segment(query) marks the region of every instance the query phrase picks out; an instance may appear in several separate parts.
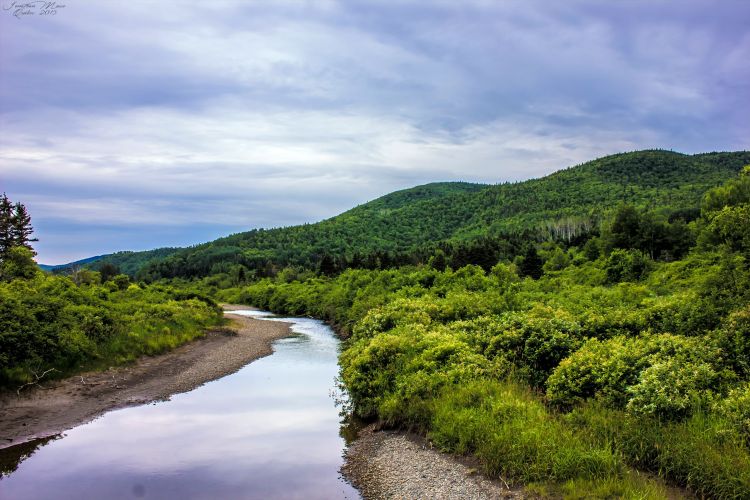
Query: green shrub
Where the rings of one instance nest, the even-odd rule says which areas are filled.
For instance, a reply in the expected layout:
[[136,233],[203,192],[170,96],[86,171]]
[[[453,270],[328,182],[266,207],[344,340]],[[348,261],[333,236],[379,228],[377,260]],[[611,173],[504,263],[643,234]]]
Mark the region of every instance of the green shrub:
[[730,391],[728,397],[715,403],[714,408],[716,412],[729,420],[735,429],[745,440],[750,446],[750,383],[744,383],[744,384]]
[[725,325],[715,333],[716,338],[721,346],[727,354],[730,363],[735,371],[746,380],[750,379],[750,303],[744,307],[730,315],[725,322]]
[[622,281],[638,281],[646,275],[650,268],[650,260],[644,253],[639,250],[634,250],[614,249],[607,259],[604,269],[605,269],[608,283],[616,283]]
[[205,328],[223,321],[221,312],[212,300],[166,286],[154,285],[144,288],[131,284],[125,291],[111,286],[112,282],[102,285],[75,285],[70,278],[36,273],[29,279],[15,279],[0,285],[0,386],[16,385],[29,380],[34,371],[39,373],[51,368],[57,369],[56,375],[63,375],[88,367],[107,366],[130,360],[142,354],[153,354],[176,346],[204,333]]
[[678,419],[690,414],[695,409],[707,406],[714,394],[713,389],[719,385],[720,376],[710,364],[703,362],[685,362],[676,358],[669,358],[653,364],[640,373],[638,383],[627,388],[627,392],[630,398],[626,406],[628,411],[635,414],[652,416],[662,419]]
[[[604,341],[593,339],[586,342],[581,349],[562,361],[547,380],[547,397],[552,404],[562,407],[569,407],[590,398],[597,398],[612,408],[624,408],[634,398],[631,408],[635,412],[657,414],[662,410],[679,414],[678,408],[684,408],[689,414],[687,401],[697,394],[707,396],[712,384],[731,379],[732,373],[723,371],[724,361],[721,351],[705,338],[689,338],[667,334],[629,338],[620,336]],[[675,384],[668,388],[660,387],[659,383],[668,381]],[[678,374],[673,374],[671,370],[681,367]]]

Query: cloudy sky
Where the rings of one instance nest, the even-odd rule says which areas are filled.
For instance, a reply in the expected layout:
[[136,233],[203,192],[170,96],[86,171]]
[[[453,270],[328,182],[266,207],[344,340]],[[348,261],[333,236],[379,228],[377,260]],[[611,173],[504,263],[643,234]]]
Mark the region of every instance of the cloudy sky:
[[247,229],[317,221],[394,190],[433,181],[458,180],[492,183],[536,177],[589,159],[621,151],[657,147],[691,153],[750,148],[750,3],[745,0],[617,1],[319,1],[123,1],[65,0],[54,15],[41,15],[41,2],[26,8],[11,0],[0,0],[0,189],[29,208],[35,225],[40,263],[60,263],[110,251],[189,245]]

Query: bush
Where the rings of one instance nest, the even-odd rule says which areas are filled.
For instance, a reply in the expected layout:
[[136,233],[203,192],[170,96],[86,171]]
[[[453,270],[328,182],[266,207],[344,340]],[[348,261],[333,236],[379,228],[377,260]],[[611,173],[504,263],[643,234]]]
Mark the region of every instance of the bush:
[[685,362],[675,358],[670,358],[657,362],[641,372],[638,383],[626,389],[630,398],[626,407],[629,412],[640,415],[644,415],[671,420],[679,419],[691,414],[694,409],[705,408],[714,395],[713,388],[720,387],[719,380],[719,374],[708,364],[704,362]]
[[650,260],[644,253],[639,250],[630,250],[616,249],[612,251],[605,264],[606,277],[609,283],[615,283],[623,281],[638,281],[644,277],[651,267]]
[[[636,395],[638,400],[630,406],[633,412],[657,414],[662,410],[679,413],[678,409],[686,405],[685,401],[696,395],[706,396],[711,385],[731,378],[731,372],[725,372],[721,350],[716,347],[706,338],[689,338],[667,334],[629,338],[620,336],[604,341],[592,339],[585,343],[582,348],[561,362],[547,381],[547,397],[552,404],[562,407],[569,407],[590,398],[596,398],[612,408],[625,408]],[[660,381],[674,384],[668,388],[659,387]],[[673,369],[679,372],[671,373]]]
[[736,388],[732,389],[729,393],[728,397],[714,404],[714,408],[716,412],[729,420],[736,430],[750,446],[750,383],[746,383]]
[[750,303],[744,307],[730,315],[725,322],[724,326],[715,333],[716,338],[727,354],[733,369],[742,377],[746,380],[750,378]]
[[49,368],[56,368],[61,376],[81,369],[115,364],[130,360],[142,354],[153,354],[176,346],[203,334],[205,328],[223,321],[221,312],[210,299],[197,300],[191,293],[184,293],[171,287],[156,285],[143,288],[131,284],[126,290],[119,290],[110,282],[104,285],[75,285],[70,278],[36,273],[31,279],[15,279],[0,285],[0,386],[16,385],[29,380],[33,371],[42,372]]

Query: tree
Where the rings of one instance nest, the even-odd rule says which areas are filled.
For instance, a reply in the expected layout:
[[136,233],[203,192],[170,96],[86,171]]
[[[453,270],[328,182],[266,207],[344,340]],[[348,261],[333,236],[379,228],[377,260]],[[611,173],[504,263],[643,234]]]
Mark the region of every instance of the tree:
[[39,240],[35,238],[30,238],[33,233],[33,228],[31,225],[31,218],[27,211],[25,206],[21,203],[17,202],[14,207],[13,217],[11,218],[13,243],[16,246],[25,247],[32,251],[33,254],[36,255],[30,243]]
[[623,281],[637,281],[644,277],[649,270],[650,264],[648,257],[642,252],[636,249],[624,250],[626,249],[616,249],[612,251],[605,264],[606,276],[609,283],[615,283]]
[[561,270],[567,267],[570,263],[570,259],[567,253],[557,246],[548,259],[544,264],[543,267],[544,272],[557,271]]
[[437,249],[433,255],[429,259],[427,264],[432,268],[441,271],[441,272],[445,270],[447,266],[447,259],[445,253],[441,249]]
[[320,261],[318,270],[321,275],[328,276],[333,276],[336,272],[336,267],[335,262],[332,256],[326,253],[322,257]]
[[95,285],[101,283],[101,277],[100,273],[92,270],[76,266],[71,269],[70,277],[75,284],[79,286],[84,285]]
[[536,280],[541,277],[543,273],[543,262],[537,251],[536,247],[533,245],[529,245],[521,263],[519,270],[523,276],[529,276]]
[[0,262],[8,258],[10,250],[14,247],[24,247],[32,252],[32,256],[36,255],[30,243],[34,241],[39,241],[35,238],[31,238],[33,231],[31,224],[31,218],[23,204],[18,202],[14,205],[4,192],[0,199]]
[[598,259],[601,254],[601,243],[599,237],[593,237],[587,241],[583,248],[583,252],[586,258],[590,261],[594,261]]
[[14,245],[12,226],[13,212],[13,205],[4,192],[1,198],[0,196],[0,260],[4,260],[8,252]]
[[609,250],[616,248],[627,249],[641,247],[641,227],[642,223],[639,211],[631,205],[620,205],[617,210],[608,233],[607,244]]
[[104,262],[99,268],[101,278],[101,282],[106,282],[116,276],[120,274],[120,269],[115,265],[108,262]]
[[0,279],[8,281],[15,279],[29,279],[34,277],[38,271],[38,267],[33,258],[33,252],[28,248],[20,246],[16,246],[9,249],[5,257],[0,265]]

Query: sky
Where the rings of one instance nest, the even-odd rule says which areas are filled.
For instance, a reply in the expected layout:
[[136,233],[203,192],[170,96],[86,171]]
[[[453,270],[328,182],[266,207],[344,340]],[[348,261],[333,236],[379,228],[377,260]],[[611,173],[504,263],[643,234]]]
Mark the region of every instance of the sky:
[[430,182],[453,180],[495,183],[533,178],[607,154],[649,148],[670,149],[686,153],[750,149],[750,3],[745,0],[481,1],[190,1],[124,1],[64,0],[45,13],[42,2],[0,1],[0,189],[31,212],[39,263],[56,264],[114,251],[190,245],[253,228],[284,226],[321,220],[392,191]]

